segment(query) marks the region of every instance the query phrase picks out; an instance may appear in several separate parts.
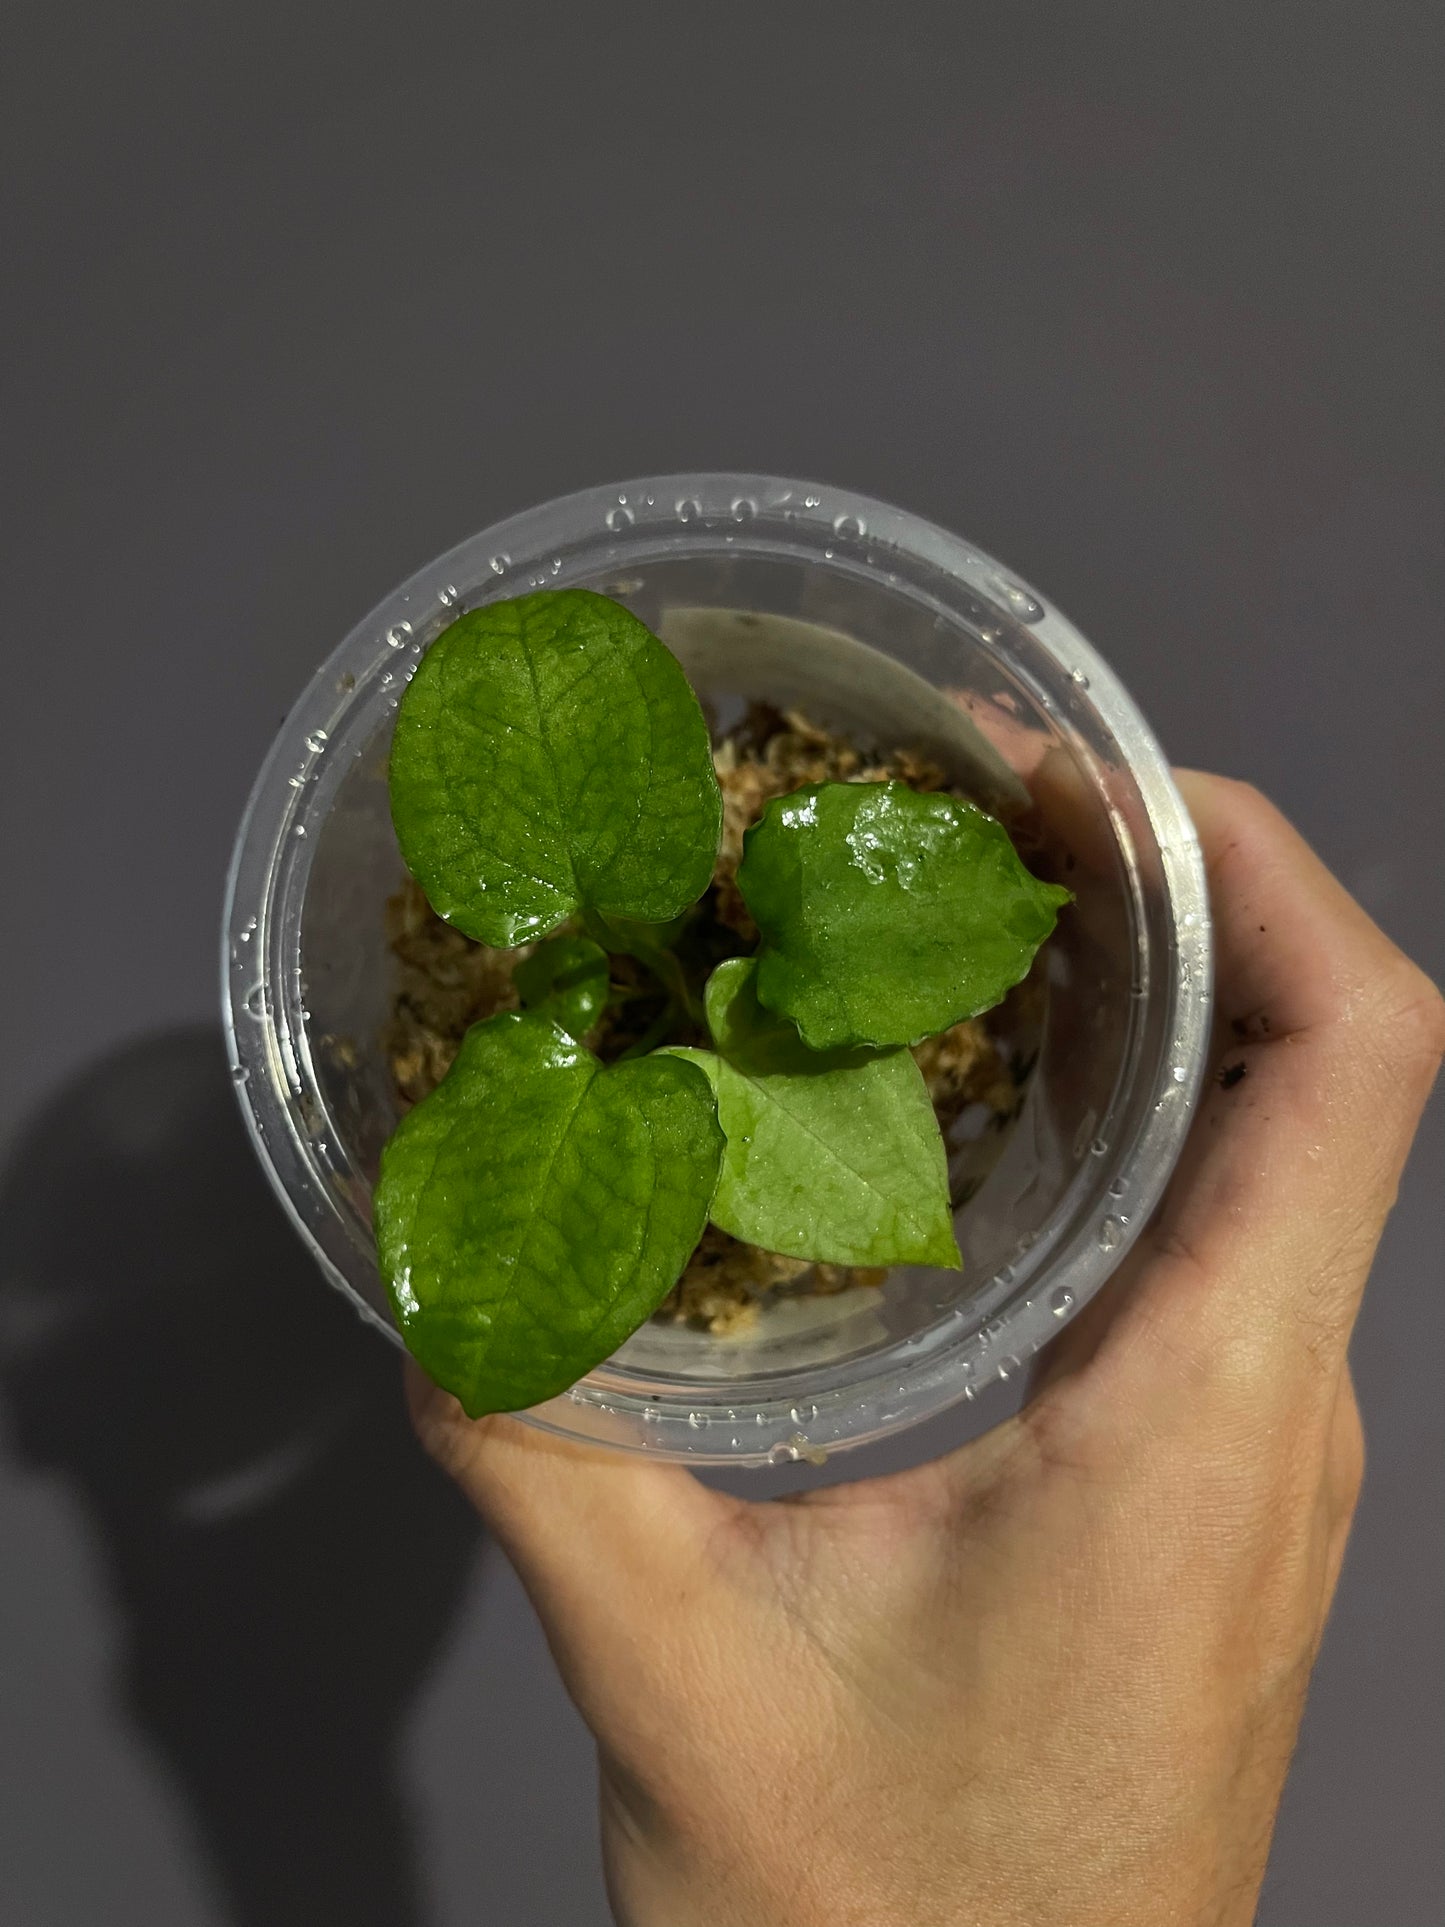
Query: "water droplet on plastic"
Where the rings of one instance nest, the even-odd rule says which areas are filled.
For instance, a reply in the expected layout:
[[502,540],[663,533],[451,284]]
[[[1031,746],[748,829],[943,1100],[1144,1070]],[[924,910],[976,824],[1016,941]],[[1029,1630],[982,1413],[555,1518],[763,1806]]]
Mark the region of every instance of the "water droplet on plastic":
[[1147,985],[1143,983],[1133,983],[1130,988],[1130,993],[1131,997],[1137,1000],[1143,999],[1147,994]]
[[1106,1140],[1101,1137],[1095,1137],[1090,1145],[1090,1153],[1094,1156],[1102,1156],[1106,1154],[1108,1147]]
[[498,576],[504,575],[511,566],[511,556],[504,551],[490,557],[488,566],[492,573]]
[[1014,1266],[1006,1264],[998,1269],[995,1275],[997,1282],[1007,1285],[1013,1281],[1015,1275]]
[[619,504],[608,511],[605,518],[607,528],[613,532],[620,532],[632,525],[635,519],[633,511],[624,504]]
[[1187,1080],[1188,1074],[1187,1066],[1182,1065],[1174,1065],[1171,1073],[1173,1081],[1177,1084],[1182,1084]]
[[1121,1224],[1116,1217],[1106,1217],[1100,1224],[1097,1241],[1099,1248],[1103,1250],[1111,1250],[1117,1248],[1121,1237]]
[[234,1084],[241,1085],[248,1081],[249,1071],[245,1065],[236,1065],[231,1068],[231,1077]]
[[292,775],[287,780],[288,786],[298,790],[304,788],[310,779],[309,773],[303,771]]
[[266,1010],[266,995],[264,982],[258,981],[248,991],[243,1002],[243,1009],[248,1016],[257,1021],[263,1020]]
[[806,494],[803,499],[803,506],[807,509],[816,509],[821,506],[821,498],[812,494]]
[[1079,668],[1071,670],[1071,679],[1079,688],[1089,688],[1089,678],[1086,672]]
[[460,592],[454,584],[446,584],[438,593],[438,600],[444,608],[453,609],[460,606]]
[[790,1443],[780,1442],[772,1446],[768,1453],[768,1463],[778,1465],[797,1462],[799,1455],[796,1447]]
[[675,504],[675,514],[682,523],[687,524],[700,520],[702,515],[701,503],[695,497],[679,497]]
[[734,520],[739,523],[748,523],[757,516],[757,504],[751,497],[741,496],[731,502],[730,511]]
[[297,823],[293,829],[293,834],[298,837],[304,837],[306,834],[306,825]]
[[1006,1381],[1022,1369],[1021,1362],[1016,1355],[1008,1354],[999,1359],[997,1370],[999,1379]]
[[394,649],[401,649],[408,645],[412,637],[411,625],[404,620],[392,626],[387,632],[386,637],[387,644]]
[[1056,1318],[1063,1318],[1074,1306],[1074,1294],[1066,1287],[1060,1286],[1054,1290],[1049,1299],[1049,1306],[1052,1313]]
[[1118,1198],[1124,1196],[1128,1188],[1128,1183],[1125,1178],[1121,1177],[1116,1179],[1108,1186],[1108,1194],[1112,1197]]
[[306,746],[313,754],[319,754],[323,752],[329,739],[327,730],[318,728],[310,732],[305,739]]
[[240,942],[248,943],[255,934],[257,927],[257,918],[253,916],[248,920],[239,933]]
[[701,1413],[694,1411],[688,1414],[687,1423],[690,1428],[696,1430],[702,1430],[708,1423],[707,1418]]
[[835,534],[841,539],[847,541],[861,540],[866,533],[866,523],[859,517],[843,514],[835,518],[832,525]]
[[1005,600],[1012,613],[1027,624],[1039,621],[1045,613],[1041,604],[1018,584],[1004,581],[999,584]]

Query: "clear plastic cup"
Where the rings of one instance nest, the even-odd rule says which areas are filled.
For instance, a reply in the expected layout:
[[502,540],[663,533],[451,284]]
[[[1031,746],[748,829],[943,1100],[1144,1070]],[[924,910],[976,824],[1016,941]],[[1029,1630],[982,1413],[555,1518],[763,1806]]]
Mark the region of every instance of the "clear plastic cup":
[[387,1337],[400,1344],[377,1271],[370,1224],[371,1180],[399,1109],[381,1041],[395,979],[382,914],[403,873],[389,818],[385,768],[395,708],[421,651],[462,608],[534,588],[586,585],[622,599],[671,644],[718,717],[750,696],[798,707],[881,746],[926,747],[1030,842],[1033,861],[1077,893],[1041,958],[1039,994],[1014,1021],[1013,1052],[1038,1055],[1014,1127],[951,1147],[963,1272],[898,1267],[883,1287],[770,1303],[751,1332],[718,1338],[678,1324],[650,1323],[572,1390],[526,1415],[554,1432],[695,1463],[774,1463],[871,1441],[913,1425],[1023,1367],[1096,1293],[1145,1224],[1177,1159],[1202,1080],[1210,1025],[1211,949],[1205,881],[1195,834],[1153,735],[1107,664],[1041,594],[963,540],[885,504],[828,487],[752,475],[675,475],[581,492],[535,508],[470,539],[418,572],[361,622],[320,668],[279,732],[250,797],[229,872],[223,940],[223,1010],[234,1079],[261,1162],[325,1276]]

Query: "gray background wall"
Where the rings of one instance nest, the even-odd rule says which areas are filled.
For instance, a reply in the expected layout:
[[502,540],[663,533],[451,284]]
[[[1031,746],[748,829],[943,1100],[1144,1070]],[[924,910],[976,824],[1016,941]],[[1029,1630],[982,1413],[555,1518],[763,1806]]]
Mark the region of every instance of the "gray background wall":
[[[1440,16],[1431,3],[894,7],[371,6],[9,0],[0,84],[3,214],[5,977],[0,1293],[0,1917],[32,1927],[601,1923],[588,1749],[512,1577],[408,1442],[389,1359],[308,1276],[247,1160],[214,1043],[215,928],[227,846],[255,764],[312,665],[381,592],[427,556],[505,512],[583,483],[684,466],[751,466],[859,485],[964,531],[1046,587],[1118,665],[1177,758],[1252,776],[1273,791],[1382,923],[1439,975],[1445,968],[1439,870],[1441,531]],[[1386,1240],[1355,1352],[1372,1453],[1360,1523],[1289,1788],[1261,1919],[1271,1927],[1434,1927],[1441,1917],[1441,1125],[1437,1106]]]

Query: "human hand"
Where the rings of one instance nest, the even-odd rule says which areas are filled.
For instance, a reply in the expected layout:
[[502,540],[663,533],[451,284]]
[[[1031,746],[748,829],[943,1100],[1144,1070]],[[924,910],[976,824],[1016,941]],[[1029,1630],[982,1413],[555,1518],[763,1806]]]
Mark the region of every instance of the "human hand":
[[945,1459],[901,1474],[758,1505],[705,1489],[680,1467],[619,1459],[498,1418],[475,1422],[413,1372],[414,1413],[423,1440],[479,1506],[522,1573],[569,1689],[598,1740],[608,1892],[624,1927],[1235,1927],[1252,1919],[1274,1817],[1362,1476],[1362,1433],[1345,1354],[1360,1295],[1445,1038],[1445,1005],[1266,802],[1242,785],[1194,775],[1181,779],[1208,859],[1219,959],[1219,1011],[1244,1080],[1210,1087],[1164,1206],[1110,1286],[1053,1343],[1026,1409]]

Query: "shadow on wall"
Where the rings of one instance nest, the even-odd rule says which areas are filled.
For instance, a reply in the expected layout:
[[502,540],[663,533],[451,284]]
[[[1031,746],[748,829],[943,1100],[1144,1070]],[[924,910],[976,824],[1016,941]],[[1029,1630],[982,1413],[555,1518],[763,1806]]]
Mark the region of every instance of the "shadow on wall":
[[426,1917],[397,1764],[400,1728],[453,1616],[479,1535],[475,1519],[414,1444],[402,1405],[397,1356],[324,1285],[269,1192],[244,1133],[217,1033],[194,1029],[151,1038],[95,1065],[47,1107],[22,1138],[0,1184],[0,1363],[14,1447],[31,1466],[68,1475],[102,1544],[120,1615],[124,1700],[178,1783],[243,1927],[411,1927]]

